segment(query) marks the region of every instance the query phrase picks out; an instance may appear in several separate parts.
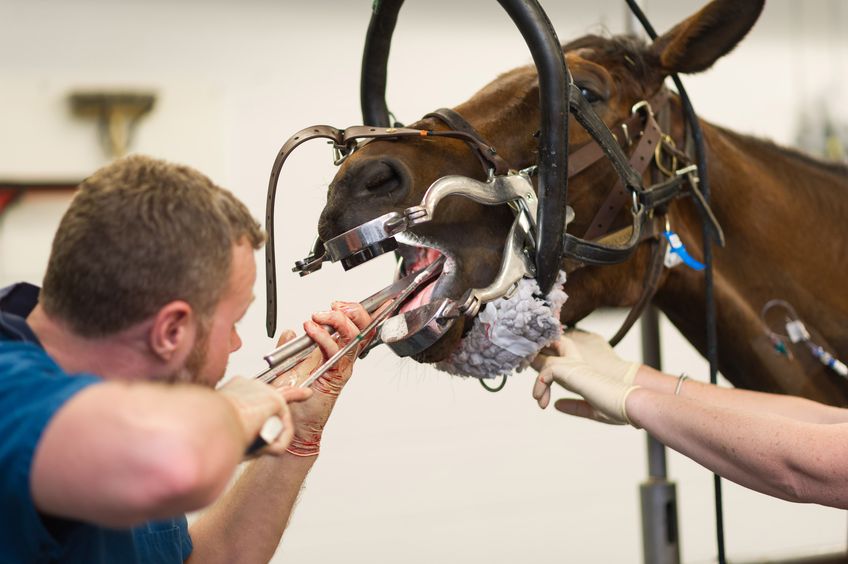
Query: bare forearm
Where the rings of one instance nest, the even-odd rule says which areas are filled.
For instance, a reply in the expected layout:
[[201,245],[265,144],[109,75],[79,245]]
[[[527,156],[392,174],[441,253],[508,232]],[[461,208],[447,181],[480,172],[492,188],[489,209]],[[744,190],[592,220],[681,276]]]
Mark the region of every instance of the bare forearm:
[[844,487],[848,474],[848,425],[827,425],[804,422],[766,413],[752,413],[640,388],[634,391],[627,397],[627,412],[635,424],[643,428],[665,444],[728,479],[759,492],[795,502],[812,502],[843,508],[848,507],[848,490]]
[[265,456],[249,464],[232,489],[207,511],[190,528],[194,549],[188,562],[226,562],[265,563],[270,560],[278,546],[291,514],[304,480],[316,457],[298,457],[287,453],[279,457]]
[[[723,388],[700,382],[688,378],[679,388],[680,395],[697,401],[731,409],[736,409],[754,413],[773,414],[799,421],[814,423],[848,423],[848,410],[815,402],[807,399],[794,396],[764,393],[734,388]],[[637,373],[635,381],[636,384],[661,393],[673,394],[678,384],[678,376],[666,374],[646,366],[642,366]]]

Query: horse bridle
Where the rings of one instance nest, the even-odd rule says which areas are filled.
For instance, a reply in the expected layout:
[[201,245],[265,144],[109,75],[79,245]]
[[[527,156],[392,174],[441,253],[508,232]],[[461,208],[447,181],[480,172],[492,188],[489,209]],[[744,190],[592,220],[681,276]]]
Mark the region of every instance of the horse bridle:
[[[280,173],[288,157],[295,148],[310,139],[325,138],[332,140],[335,164],[339,164],[355,151],[372,141],[422,137],[458,139],[466,143],[479,160],[488,180],[484,183],[463,177],[444,177],[433,183],[419,206],[381,216],[325,242],[318,239],[309,256],[297,262],[293,270],[302,276],[318,270],[325,260],[340,261],[346,270],[397,248],[396,235],[434,217],[436,205],[444,196],[459,194],[489,205],[510,203],[517,215],[508,241],[513,245],[505,250],[500,274],[493,286],[469,291],[449,309],[439,312],[444,318],[476,314],[482,304],[507,294],[519,278],[535,274],[533,263],[524,259],[534,248],[537,216],[530,178],[536,167],[516,172],[466,119],[453,110],[443,108],[426,115],[447,124],[448,130],[354,126],[342,130],[323,125],[306,128],[293,135],[279,151],[271,172],[266,211],[266,227],[269,238],[266,248],[267,265],[268,325],[269,336],[275,332],[276,304],[274,225],[274,206]],[[663,182],[642,189],[642,175],[657,153],[664,137],[654,118],[652,106],[664,106],[667,95],[664,91],[650,100],[636,105],[630,117],[613,127],[616,136],[599,119],[572,82],[569,89],[570,104],[575,115],[593,137],[592,141],[575,150],[568,158],[569,177],[574,177],[606,155],[620,176],[582,238],[565,232],[563,240],[563,256],[583,265],[590,264],[601,265],[619,263],[629,258],[636,246],[648,239],[659,240],[654,210],[664,209],[668,202],[679,195],[689,175],[673,175]],[[656,290],[657,268],[652,267],[643,294],[618,336],[623,335]],[[630,201],[633,225],[613,233],[607,232],[611,222]],[[631,231],[623,244],[614,245],[605,241],[619,239],[625,230]],[[664,248],[657,247],[652,265],[661,264],[656,258]],[[624,151],[635,144],[635,148],[628,157]]]
[[[428,114],[451,127],[447,131],[398,127],[356,126],[341,130],[326,125],[302,129],[285,143],[276,157],[269,182],[266,211],[267,329],[270,336],[276,331],[276,288],[274,230],[274,204],[280,172],[291,151],[309,139],[324,138],[332,140],[337,165],[363,145],[379,140],[417,137],[452,138],[464,141],[479,159],[487,177],[485,184],[466,177],[442,177],[429,188],[420,206],[381,216],[325,242],[317,240],[309,256],[296,263],[294,270],[302,275],[318,270],[325,259],[341,262],[346,270],[397,248],[396,235],[432,218],[437,202],[446,195],[458,194],[488,205],[509,203],[516,214],[496,281],[487,288],[469,290],[450,310],[450,317],[476,314],[483,302],[507,295],[521,277],[535,275],[544,294],[552,283],[551,258],[569,258],[581,265],[608,265],[626,261],[640,243],[647,239],[658,240],[654,210],[663,210],[668,202],[679,195],[686,180],[716,232],[721,230],[699,193],[694,168],[646,188],[642,184],[643,172],[662,137],[654,119],[650,101],[638,104],[629,118],[617,126],[619,139],[602,122],[570,78],[556,40],[557,56],[551,57],[551,41],[557,39],[542,9],[534,2],[499,0],[526,36],[542,29],[544,38],[527,38],[539,71],[542,116],[538,165],[516,173],[466,120],[454,111],[444,109]],[[605,155],[619,178],[583,238],[567,232],[565,196],[568,179]],[[388,44],[369,47],[379,35],[371,28],[390,23],[392,28],[402,0],[375,2],[363,64],[363,107],[367,118],[369,113],[379,116],[386,107],[366,110],[367,91],[385,87],[385,75],[370,80],[365,76],[376,68],[368,59],[387,57]],[[552,132],[567,133],[568,112],[590,133],[594,142],[578,150],[559,165],[566,150],[555,150],[565,139],[551,139]],[[557,107],[544,92],[552,91],[550,73],[560,70],[565,72],[566,113],[553,122]],[[603,234],[628,201],[633,221],[623,243],[615,244],[624,232]],[[645,296],[637,303],[644,306],[654,293],[658,273],[647,278]],[[628,148],[627,140],[639,139],[629,158],[619,140]],[[534,198],[530,174],[538,174],[538,198]],[[559,233],[561,243],[551,249],[550,232]],[[561,193],[544,197],[556,182],[561,182]],[[575,172],[562,178],[558,175],[572,167]],[[632,325],[641,309],[627,318]],[[659,272],[651,267],[648,274]]]

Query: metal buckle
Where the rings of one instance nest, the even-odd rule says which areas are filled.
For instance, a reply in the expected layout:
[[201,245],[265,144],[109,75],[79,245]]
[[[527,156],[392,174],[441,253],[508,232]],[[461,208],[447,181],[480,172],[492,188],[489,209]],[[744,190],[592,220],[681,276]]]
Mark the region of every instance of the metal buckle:
[[635,103],[631,108],[631,114],[634,114],[640,111],[646,111],[648,115],[654,115],[652,108],[650,104],[647,100],[642,100]]
[[332,145],[333,157],[333,164],[337,166],[341,165],[355,150],[358,144],[354,141],[349,144],[343,145],[330,141],[329,143]]
[[[663,149],[667,147],[674,149],[676,149],[676,144],[674,140],[670,135],[663,133],[661,136],[660,141],[656,146],[654,152],[654,162],[661,173],[670,178],[676,175],[678,162],[677,155],[672,151],[664,151]],[[662,154],[665,152],[671,158],[670,168],[666,167],[662,161]]]

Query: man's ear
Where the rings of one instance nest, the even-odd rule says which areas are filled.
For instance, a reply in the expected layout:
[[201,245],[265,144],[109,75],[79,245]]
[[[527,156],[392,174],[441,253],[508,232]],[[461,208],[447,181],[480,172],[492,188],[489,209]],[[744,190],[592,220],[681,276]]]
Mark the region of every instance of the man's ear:
[[180,300],[175,300],[160,308],[154,317],[149,336],[149,342],[152,352],[166,363],[175,360],[182,361],[188,354],[194,345],[196,333],[195,315],[192,308],[187,302]]

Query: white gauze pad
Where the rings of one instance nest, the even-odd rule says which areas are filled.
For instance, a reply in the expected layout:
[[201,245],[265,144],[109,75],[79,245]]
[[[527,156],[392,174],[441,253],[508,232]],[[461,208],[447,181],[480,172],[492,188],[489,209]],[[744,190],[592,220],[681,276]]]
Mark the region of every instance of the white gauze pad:
[[560,271],[553,288],[544,300],[539,297],[539,287],[535,279],[521,279],[515,292],[510,299],[500,298],[488,303],[485,308],[474,320],[472,328],[455,351],[445,360],[435,364],[437,369],[456,375],[480,378],[492,378],[525,368],[540,350],[561,336],[560,310],[568,297],[562,288],[566,278],[565,273]]

